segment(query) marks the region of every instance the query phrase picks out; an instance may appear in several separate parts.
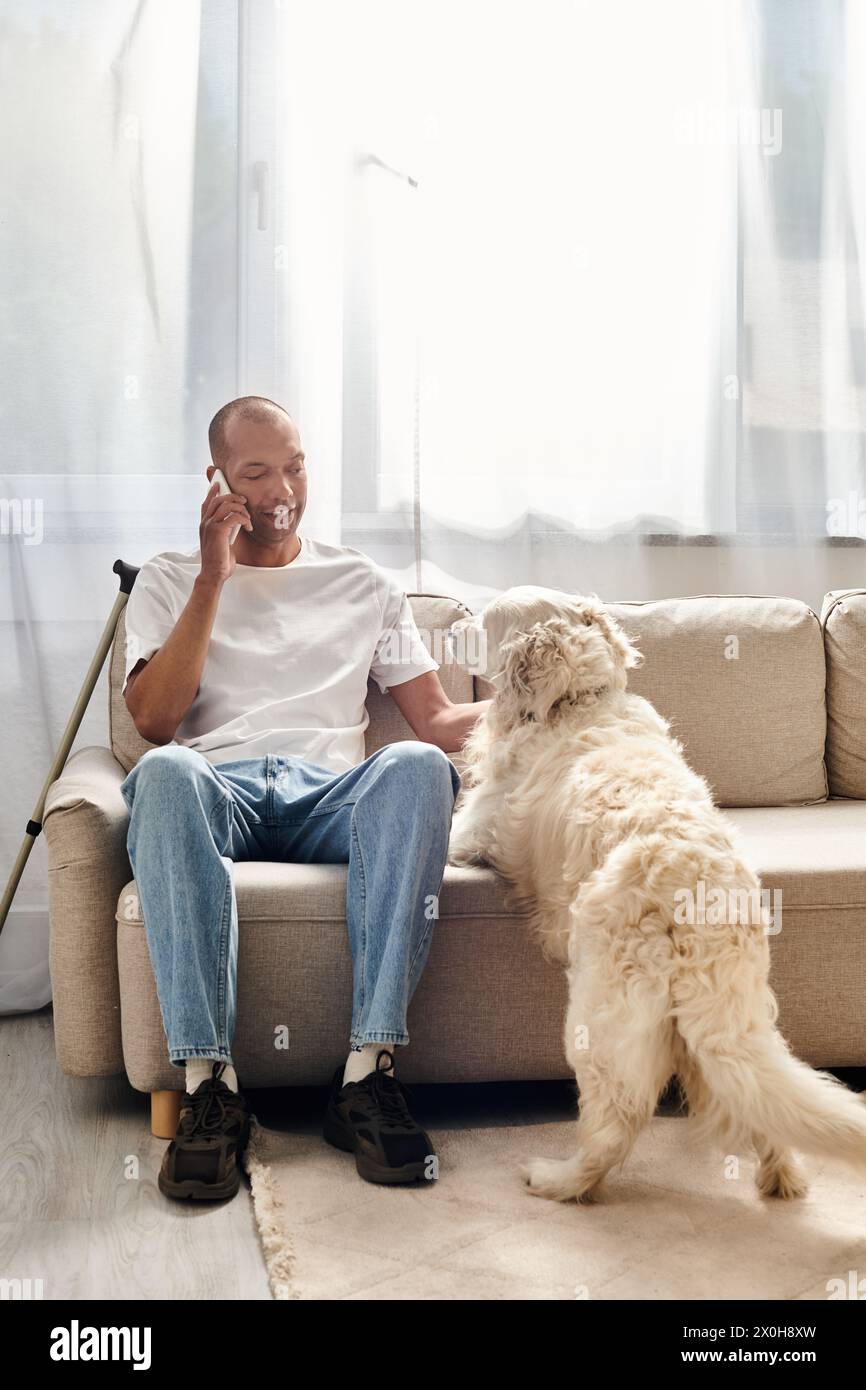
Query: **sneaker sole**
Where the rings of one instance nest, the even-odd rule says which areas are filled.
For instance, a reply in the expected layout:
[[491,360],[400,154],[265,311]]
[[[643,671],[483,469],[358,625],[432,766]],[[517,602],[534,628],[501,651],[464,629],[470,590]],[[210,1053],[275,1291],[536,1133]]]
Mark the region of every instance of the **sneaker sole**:
[[176,1199],[207,1200],[220,1200],[234,1196],[240,1188],[240,1173],[236,1168],[231,1176],[221,1184],[214,1184],[192,1179],[176,1182],[169,1180],[160,1172],[158,1176],[158,1186],[163,1195]]
[[409,1184],[418,1181],[429,1182],[425,1175],[426,1164],[423,1160],[397,1168],[382,1165],[358,1148],[354,1137],[343,1124],[333,1119],[331,1115],[327,1115],[323,1125],[323,1136],[328,1143],[340,1150],[354,1154],[357,1171],[362,1178],[369,1182],[385,1185]]

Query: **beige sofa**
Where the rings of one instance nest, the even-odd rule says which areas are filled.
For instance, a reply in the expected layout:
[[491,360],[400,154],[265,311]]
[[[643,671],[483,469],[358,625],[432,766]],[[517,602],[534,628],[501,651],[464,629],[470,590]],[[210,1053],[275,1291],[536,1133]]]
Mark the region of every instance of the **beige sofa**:
[[[781,892],[781,915],[771,939],[772,983],[780,1003],[780,1026],[799,1056],[817,1066],[866,1066],[866,589],[828,594],[820,618],[800,601],[781,597],[715,595],[607,605],[645,652],[645,664],[631,675],[631,685],[671,720],[693,766],[707,778],[724,813],[739,827],[766,889]],[[125,628],[121,613],[110,661],[110,748],[88,747],[75,752],[47,797],[43,823],[49,858],[51,934],[50,957],[58,1063],[68,1076],[103,1076],[125,1071],[133,1087],[153,1094],[153,1132],[172,1135],[183,1073],[171,1066],[135,886],[126,852],[127,812],[119,788],[127,772],[149,746],[138,736],[121,695]],[[567,1078],[561,1038],[566,987],[558,969],[544,962],[527,938],[524,919],[505,908],[502,878],[489,867],[446,867],[430,958],[409,1010],[410,1043],[400,1054],[400,1075],[408,1082]],[[346,1051],[351,999],[351,965],[345,926],[346,866],[253,862],[234,865],[239,924],[238,1009],[233,1056],[244,1087],[327,1083]],[[453,664],[432,641],[468,610],[448,597],[410,595],[416,623],[439,661],[443,684],[454,702],[486,698],[491,688]],[[413,735],[394,704],[369,682],[367,751]],[[274,1045],[282,1029],[288,1028],[289,1047]]]

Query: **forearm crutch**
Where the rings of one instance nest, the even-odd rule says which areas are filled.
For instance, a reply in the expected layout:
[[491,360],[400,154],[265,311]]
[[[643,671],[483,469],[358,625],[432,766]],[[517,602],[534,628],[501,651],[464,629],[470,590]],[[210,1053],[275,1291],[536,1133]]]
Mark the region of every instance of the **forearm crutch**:
[[3,927],[34,842],[42,830],[42,817],[48,790],[62,772],[113,640],[119,615],[127,602],[139,569],[117,559],[112,568],[120,579],[120,588],[60,742],[55,758],[47,775],[30,819],[27,824],[25,836],[0,904],[0,933]]

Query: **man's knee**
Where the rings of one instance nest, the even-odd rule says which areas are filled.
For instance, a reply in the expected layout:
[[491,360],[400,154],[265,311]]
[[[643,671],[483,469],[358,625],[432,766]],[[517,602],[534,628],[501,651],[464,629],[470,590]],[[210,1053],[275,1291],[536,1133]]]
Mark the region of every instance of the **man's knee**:
[[460,775],[448,756],[438,745],[418,740],[404,740],[388,746],[388,761],[391,766],[407,770],[410,775],[424,778],[433,790],[440,789],[455,798],[460,786]]
[[137,789],[140,784],[176,785],[190,782],[207,773],[210,766],[202,754],[181,745],[171,744],[146,750],[121,787],[121,791],[131,788]]

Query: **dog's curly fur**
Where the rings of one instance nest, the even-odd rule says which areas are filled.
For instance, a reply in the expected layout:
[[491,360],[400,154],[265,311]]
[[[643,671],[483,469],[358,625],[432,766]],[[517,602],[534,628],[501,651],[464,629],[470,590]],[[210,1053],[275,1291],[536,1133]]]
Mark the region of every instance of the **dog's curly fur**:
[[[744,855],[737,830],[715,807],[708,783],[689,767],[668,723],[647,700],[627,691],[627,671],[643,659],[598,599],[532,586],[509,589],[474,617],[455,624],[453,633],[482,637],[487,652],[482,670],[496,689],[490,710],[478,720],[463,749],[467,761],[449,843],[449,864],[489,863],[507,879],[509,904],[525,912],[546,956],[567,967],[569,999],[563,1042],[580,1091],[576,1155],[562,1161],[533,1160],[521,1170],[532,1193],[560,1200],[592,1201],[603,1175],[624,1162],[674,1073],[688,1097],[692,1135],[758,1151],[757,1185],[762,1194],[789,1198],[808,1190],[791,1148],[840,1157],[866,1171],[866,1105],[842,1082],[799,1061],[777,1029],[778,1003],[768,984],[770,916],[762,903],[760,881]],[[682,921],[682,892],[698,894],[700,884],[734,904],[753,903],[750,913],[738,908],[722,922]]]

